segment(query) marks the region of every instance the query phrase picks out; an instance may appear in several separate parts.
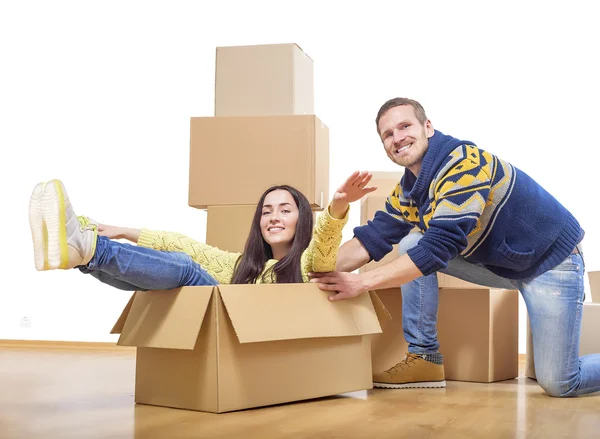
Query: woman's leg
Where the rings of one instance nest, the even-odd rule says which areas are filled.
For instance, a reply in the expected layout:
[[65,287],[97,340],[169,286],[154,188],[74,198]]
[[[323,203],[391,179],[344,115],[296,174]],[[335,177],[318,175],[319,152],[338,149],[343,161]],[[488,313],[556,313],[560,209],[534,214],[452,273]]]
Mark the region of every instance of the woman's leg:
[[85,217],[76,216],[64,186],[59,180],[53,180],[47,183],[41,183],[36,186],[30,199],[29,212],[36,266],[38,270],[79,268],[82,272],[90,274],[103,282],[120,289],[132,290],[141,289],[170,289],[182,286],[199,285],[216,285],[216,281],[185,253],[162,252],[142,247],[116,242],[97,235],[97,224]]
[[579,357],[579,348],[584,292],[584,269],[582,256],[574,253],[556,267],[532,280],[517,283],[526,303],[531,324],[536,378],[538,382],[550,396],[565,397],[600,391],[600,353]]
[[102,282],[117,288],[127,290],[163,290],[186,286],[215,285],[219,283],[187,254],[178,252],[163,252],[139,246],[112,241],[106,237],[98,236],[95,252],[92,258],[87,265],[78,267],[83,273],[90,274]]

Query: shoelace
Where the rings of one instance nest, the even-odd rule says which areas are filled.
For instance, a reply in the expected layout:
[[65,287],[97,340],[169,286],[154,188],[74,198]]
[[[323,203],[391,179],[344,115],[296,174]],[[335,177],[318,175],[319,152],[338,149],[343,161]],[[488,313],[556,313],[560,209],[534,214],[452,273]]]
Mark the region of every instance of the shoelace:
[[97,226],[95,223],[91,222],[89,218],[84,216],[78,216],[77,219],[80,223],[80,227],[82,231],[88,229],[97,230]]
[[401,362],[400,362],[394,366],[384,372],[389,372],[389,373],[397,371],[398,369],[403,370],[405,369],[403,368],[410,368],[412,363],[415,363],[416,361],[419,357],[415,355],[408,353]]

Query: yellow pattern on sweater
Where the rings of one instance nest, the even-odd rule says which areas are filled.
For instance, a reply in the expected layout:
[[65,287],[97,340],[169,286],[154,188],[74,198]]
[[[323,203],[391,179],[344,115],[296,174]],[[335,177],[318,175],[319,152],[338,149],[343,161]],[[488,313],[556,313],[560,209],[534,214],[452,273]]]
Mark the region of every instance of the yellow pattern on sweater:
[[[221,284],[227,284],[231,283],[236,262],[242,253],[225,251],[213,246],[196,241],[182,234],[170,232],[142,229],[138,241],[138,245],[162,251],[184,252],[188,255]],[[337,259],[337,253],[342,237],[342,230],[348,219],[348,210],[344,218],[336,219],[330,216],[329,208],[319,214],[313,232],[312,238],[308,247],[302,254],[301,263],[301,271],[304,282],[308,282],[308,272],[326,272],[335,270]],[[278,260],[271,259],[266,263],[263,273],[275,264]],[[267,283],[273,283],[275,279],[267,279]],[[262,283],[261,275],[256,283]]]

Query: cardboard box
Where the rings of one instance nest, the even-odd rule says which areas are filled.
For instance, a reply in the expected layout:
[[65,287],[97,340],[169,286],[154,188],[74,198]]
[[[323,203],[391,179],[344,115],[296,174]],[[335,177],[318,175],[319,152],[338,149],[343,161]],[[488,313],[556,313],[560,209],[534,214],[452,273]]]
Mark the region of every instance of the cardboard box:
[[475,289],[488,288],[488,287],[465,281],[449,275],[439,272],[437,273],[438,281],[438,288],[450,288],[471,289]]
[[438,335],[441,351],[444,355],[444,360],[446,375],[449,380],[484,382],[491,382],[512,379],[518,376],[518,291],[486,288],[478,289],[453,289],[440,289],[438,319]]
[[[369,181],[369,186],[376,186],[377,190],[367,195],[367,197],[372,196],[382,196],[386,198],[392,193],[397,185],[400,181],[404,174],[403,170],[395,172],[385,171],[371,171],[372,177],[370,183]],[[371,219],[371,217],[367,219]]]
[[[513,290],[488,289],[440,289],[438,315],[438,337],[440,344],[440,351],[444,356],[445,375],[447,380],[482,382],[493,382],[518,377],[518,292]],[[382,333],[372,336],[373,371],[378,372],[389,369],[403,358],[408,349],[408,345],[404,339],[402,325],[402,301],[400,288],[376,291],[393,320],[382,322]]]
[[372,388],[372,376],[370,343],[366,334],[382,332],[377,316],[383,312],[375,310],[382,307],[376,296],[363,295],[348,301],[330,302],[327,295],[314,284],[273,284],[269,285],[226,285],[199,287],[187,287],[166,291],[135,292],[111,333],[121,333],[118,345],[137,346],[135,402],[145,404],[213,412],[218,413],[331,395]]
[[243,252],[249,233],[252,222],[256,209],[256,205],[234,205],[232,206],[208,206],[207,211],[207,221],[206,244],[217,247],[222,250],[233,252]]
[[315,115],[302,116],[240,117],[191,117],[189,193],[189,205],[198,208],[225,205],[245,205],[256,204],[264,191],[273,185],[286,184],[295,187],[306,196],[314,209],[323,209],[329,203],[329,130]]
[[377,295],[388,312],[391,318],[387,320],[380,320],[381,324],[382,332],[371,336],[371,348],[373,373],[378,373],[386,370],[398,363],[409,349],[404,337],[402,321],[402,296],[400,288],[390,288],[376,291]]
[[591,271],[587,272],[589,281],[590,288],[591,298],[590,297],[591,302],[600,303],[600,271]]
[[[579,350],[579,355],[581,356],[600,353],[600,337],[597,336],[600,332],[600,303],[583,302],[582,323]],[[533,353],[533,344],[529,319],[527,319],[527,327],[526,346],[527,344],[526,359],[525,376],[536,380],[535,367],[535,363]]]
[[256,116],[306,114],[314,114],[314,71],[313,60],[305,54],[297,44],[275,44],[267,45],[216,47],[215,116]]

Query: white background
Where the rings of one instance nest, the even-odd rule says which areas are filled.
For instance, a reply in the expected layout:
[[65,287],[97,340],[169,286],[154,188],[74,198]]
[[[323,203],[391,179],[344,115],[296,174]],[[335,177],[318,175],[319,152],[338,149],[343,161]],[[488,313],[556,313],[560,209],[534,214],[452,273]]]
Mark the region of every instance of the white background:
[[[529,173],[576,215],[586,230],[585,246],[588,271],[600,268],[597,181],[598,122],[600,95],[598,57],[599,28],[593,1],[548,2],[382,1],[359,2],[303,1],[215,1],[63,2],[3,1],[0,6],[0,50],[1,240],[0,338],[88,341],[114,341],[109,331],[130,296],[76,272],[36,272],[34,265],[27,213],[30,193],[36,182],[60,177],[65,183],[76,212],[110,224],[181,231],[202,241],[205,237],[206,213],[187,206],[190,116],[213,116],[215,47],[220,46],[296,42],[315,62],[315,113],[330,129],[331,165],[331,192],[353,170],[397,170],[383,152],[373,122],[380,105],[390,97],[403,96],[420,100],[437,130],[472,141]],[[359,220],[357,204],[344,235],[348,239]],[[243,148],[245,134],[231,129]],[[21,328],[21,318],[29,317],[30,328]],[[524,352],[524,330],[520,332],[520,352]]]

